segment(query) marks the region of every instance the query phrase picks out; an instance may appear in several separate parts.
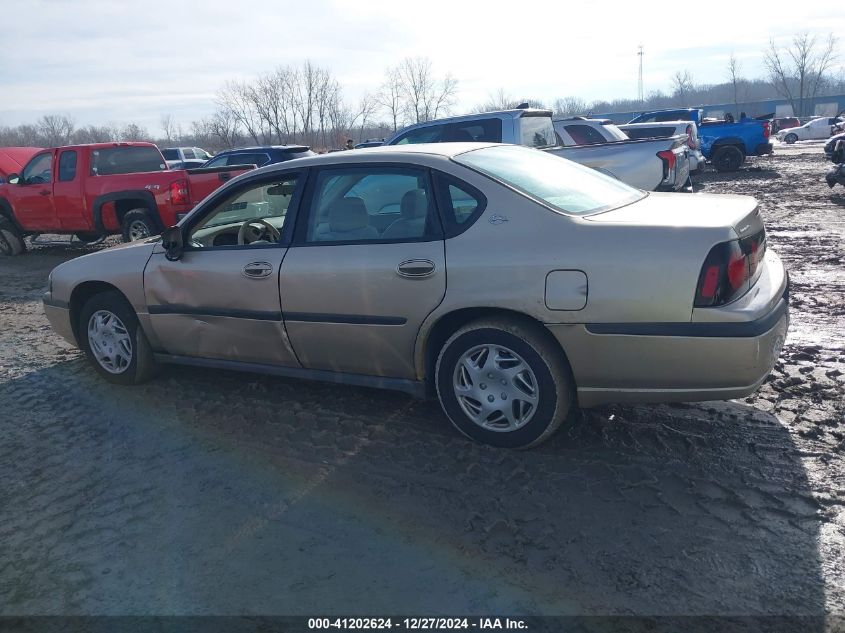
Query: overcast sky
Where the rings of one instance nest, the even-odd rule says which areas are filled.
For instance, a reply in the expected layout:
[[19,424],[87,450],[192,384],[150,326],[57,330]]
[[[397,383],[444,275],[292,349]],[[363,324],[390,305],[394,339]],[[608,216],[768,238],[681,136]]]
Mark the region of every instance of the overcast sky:
[[[834,3],[792,4],[787,19],[774,2],[735,2],[685,3],[674,9],[661,2],[647,10],[644,2],[512,2],[365,0],[263,0],[142,1],[120,0],[0,0],[4,26],[0,44],[0,126],[32,122],[45,113],[69,113],[78,125],[137,122],[156,132],[162,115],[169,114],[183,124],[211,113],[216,90],[228,79],[252,77],[280,65],[310,60],[333,69],[351,102],[380,85],[386,68],[407,56],[428,56],[438,74],[450,72],[460,81],[456,112],[467,110],[501,88],[515,98],[531,97],[549,101],[571,95],[589,100],[637,96],[637,45],[644,44],[644,90],[669,89],[672,73],[688,69],[698,84],[725,81],[727,60],[732,50],[741,61],[746,77],[762,76],[762,51],[770,37],[782,42],[798,31],[845,33],[845,14]],[[845,63],[845,40],[836,66]]]

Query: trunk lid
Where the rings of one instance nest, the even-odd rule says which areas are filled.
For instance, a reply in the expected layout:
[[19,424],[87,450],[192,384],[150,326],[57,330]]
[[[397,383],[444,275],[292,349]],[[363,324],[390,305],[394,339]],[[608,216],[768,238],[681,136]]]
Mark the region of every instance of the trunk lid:
[[600,223],[609,223],[680,228],[732,228],[741,239],[763,230],[763,225],[756,198],[750,196],[727,194],[681,194],[653,192],[635,203],[613,210],[585,217],[584,220]]

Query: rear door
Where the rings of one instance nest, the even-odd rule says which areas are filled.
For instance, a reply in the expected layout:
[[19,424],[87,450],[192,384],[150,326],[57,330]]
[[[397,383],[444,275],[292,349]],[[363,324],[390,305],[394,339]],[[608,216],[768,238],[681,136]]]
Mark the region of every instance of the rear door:
[[286,329],[297,356],[305,368],[406,379],[415,378],[413,357],[416,338],[423,320],[442,301],[446,287],[446,277],[443,235],[432,192],[427,168],[371,163],[359,165],[318,169],[305,197],[309,202],[298,219],[295,238],[282,267],[280,286]]
[[24,168],[17,185],[9,185],[9,192],[12,200],[15,216],[20,226],[25,230],[40,231],[54,231],[60,228],[56,217],[53,199],[53,171],[54,149],[38,154],[31,159]]

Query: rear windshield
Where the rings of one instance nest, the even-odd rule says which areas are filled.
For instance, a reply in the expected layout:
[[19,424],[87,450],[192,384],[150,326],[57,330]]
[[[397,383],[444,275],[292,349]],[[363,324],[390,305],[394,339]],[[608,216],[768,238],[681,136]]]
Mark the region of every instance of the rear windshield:
[[540,148],[557,145],[556,136],[552,119],[550,116],[523,116],[520,118],[521,136],[520,142],[523,146]]
[[91,151],[91,175],[108,175],[158,171],[165,170],[167,167],[158,148],[143,146],[139,147],[117,147]]
[[645,197],[645,193],[601,173],[550,153],[517,146],[495,146],[467,152],[454,157],[455,161],[505,184],[538,201],[557,210],[570,214],[581,215],[609,210],[629,204]]

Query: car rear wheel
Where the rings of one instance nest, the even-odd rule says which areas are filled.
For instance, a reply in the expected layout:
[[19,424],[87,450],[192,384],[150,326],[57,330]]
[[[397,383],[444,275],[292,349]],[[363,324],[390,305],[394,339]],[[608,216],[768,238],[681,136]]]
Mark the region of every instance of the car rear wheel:
[[785,140],[786,144],[794,144],[798,139],[797,135],[793,133],[791,133],[786,135]]
[[0,218],[0,255],[12,256],[22,254],[26,249],[26,244],[22,235],[14,225],[7,218]]
[[124,385],[144,382],[155,374],[157,367],[152,350],[133,309],[122,295],[115,290],[94,295],[84,304],[79,316],[78,329],[81,346],[88,359],[99,374],[111,382]]
[[510,448],[527,448],[538,445],[552,435],[567,416],[573,401],[569,372],[560,352],[539,327],[510,319],[483,319],[471,323],[458,330],[443,346],[437,361],[435,377],[438,396],[445,412],[456,428],[471,439],[496,446]]
[[732,171],[738,170],[744,161],[745,157],[742,151],[735,146],[723,146],[715,150],[713,157],[713,164],[716,169],[721,172]]
[[122,235],[124,242],[130,242],[148,238],[159,233],[156,224],[151,215],[146,209],[134,209],[127,212],[123,218]]

